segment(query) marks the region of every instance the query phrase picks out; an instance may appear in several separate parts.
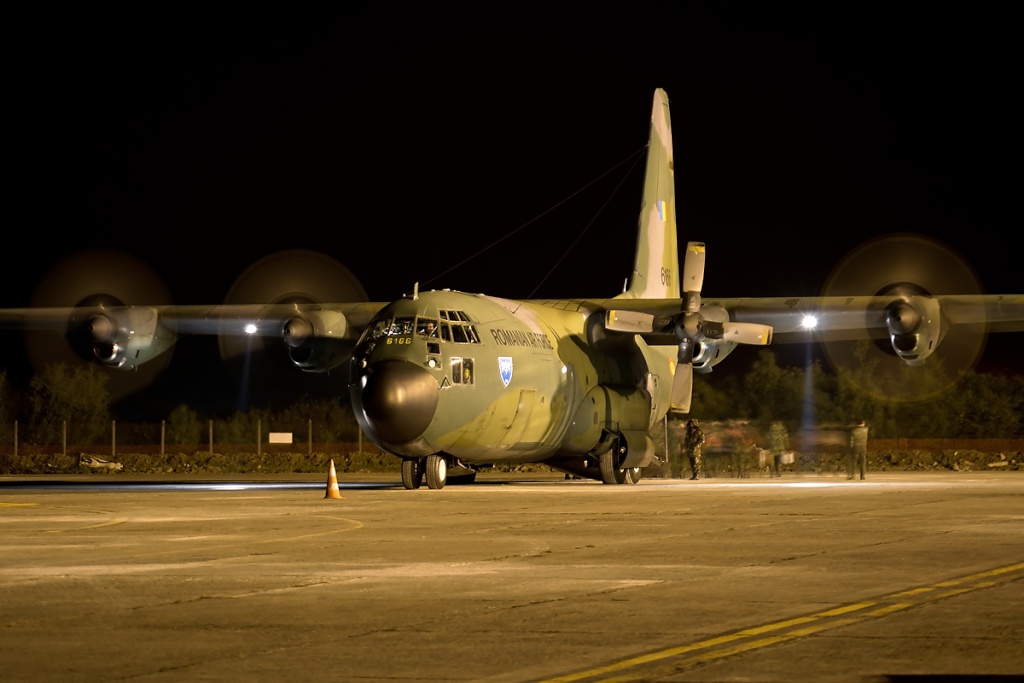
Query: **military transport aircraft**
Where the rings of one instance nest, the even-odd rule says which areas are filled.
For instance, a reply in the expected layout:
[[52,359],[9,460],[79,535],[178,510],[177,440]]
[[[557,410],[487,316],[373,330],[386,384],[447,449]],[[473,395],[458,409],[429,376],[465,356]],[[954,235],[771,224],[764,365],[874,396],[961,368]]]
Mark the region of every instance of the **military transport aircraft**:
[[[669,100],[660,88],[654,94],[634,264],[623,291],[609,298],[519,300],[448,290],[414,291],[392,302],[337,302],[295,298],[204,306],[164,304],[156,300],[129,306],[122,297],[97,295],[72,306],[0,310],[0,327],[57,331],[66,343],[86,346],[93,362],[130,372],[163,361],[179,336],[219,335],[223,349],[252,334],[281,341],[293,366],[308,373],[323,373],[348,366],[351,403],[360,426],[376,446],[402,459],[401,476],[406,489],[443,488],[451,468],[469,469],[501,463],[544,463],[557,469],[610,484],[634,484],[656,457],[651,433],[671,409],[685,414],[690,408],[694,372],[708,372],[739,346],[813,340],[841,344],[882,341],[888,357],[907,367],[922,365],[943,343],[972,350],[985,331],[1024,331],[1024,295],[981,295],[956,276],[957,264],[943,264],[940,286],[919,283],[903,266],[922,261],[903,250],[928,247],[912,237],[865,249],[858,262],[871,264],[874,283],[839,274],[825,294],[816,298],[701,299],[706,244],[688,241],[680,269]],[[850,365],[868,366],[861,343]],[[806,327],[816,317],[816,331]]]

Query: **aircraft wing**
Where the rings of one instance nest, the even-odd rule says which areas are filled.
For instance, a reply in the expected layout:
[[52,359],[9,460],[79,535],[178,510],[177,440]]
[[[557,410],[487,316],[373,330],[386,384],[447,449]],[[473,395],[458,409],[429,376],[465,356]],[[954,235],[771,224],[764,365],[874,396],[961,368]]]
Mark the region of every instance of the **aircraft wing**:
[[602,312],[607,330],[640,335],[650,345],[672,345],[686,342],[766,344],[817,341],[851,341],[867,339],[889,339],[895,353],[909,363],[917,364],[933,352],[949,330],[960,327],[976,332],[1024,332],[1024,294],[963,295],[925,295],[910,293],[895,293],[890,295],[756,298],[703,298],[696,310],[696,333],[685,329],[688,312],[686,299],[639,299],[624,297],[582,302],[583,308]]
[[728,312],[731,320],[739,322],[755,322],[770,325],[773,329],[773,340],[777,343],[805,342],[810,329],[805,323],[806,316],[813,316],[816,322],[813,328],[818,338],[831,340],[860,339],[866,335],[881,338],[888,337],[895,317],[903,317],[915,311],[915,304],[922,303],[919,313],[929,313],[927,318],[923,314],[918,322],[921,326],[944,325],[981,325],[991,332],[1024,332],[1024,295],[936,295],[931,297],[855,296],[839,296],[808,298],[761,298],[705,299],[704,304],[709,307],[716,306]]
[[[348,303],[260,304],[199,306],[170,306],[159,309],[161,324],[181,335],[209,334],[226,335],[242,335],[255,333],[272,336],[287,336],[289,324],[298,325],[300,320],[305,320],[315,328],[314,318],[323,323],[330,319],[320,334],[356,340],[376,312],[385,306],[386,302],[358,302]],[[248,328],[253,324],[257,329]]]
[[77,321],[86,321],[103,315],[118,319],[128,315],[132,320],[149,319],[177,335],[242,335],[255,333],[248,326],[256,325],[255,332],[260,334],[279,335],[283,325],[297,316],[333,313],[343,315],[349,336],[353,333],[357,337],[376,312],[385,306],[385,302],[359,302],[353,303],[206,305],[127,306],[89,306],[0,309],[0,329],[65,331]]
[[301,351],[302,363],[296,363],[306,371],[324,371],[336,366],[343,353],[339,347],[353,345],[376,312],[385,306],[384,302],[337,303],[130,306],[126,305],[0,309],[0,329],[12,329],[60,332],[67,335],[73,344],[92,348],[92,353],[102,364],[113,367],[137,367],[170,349],[179,336],[210,335],[229,337],[250,335],[281,338],[294,353]]

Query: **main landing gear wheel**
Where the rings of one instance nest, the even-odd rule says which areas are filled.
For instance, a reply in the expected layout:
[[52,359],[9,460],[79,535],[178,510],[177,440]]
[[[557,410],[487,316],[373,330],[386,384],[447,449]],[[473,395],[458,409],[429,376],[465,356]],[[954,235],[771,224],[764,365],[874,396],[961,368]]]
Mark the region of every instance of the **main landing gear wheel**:
[[426,457],[426,472],[425,472],[428,488],[433,489],[440,489],[444,487],[447,479],[447,463],[444,457],[436,454]]
[[[905,403],[932,399],[955,386],[977,362],[984,348],[985,336],[982,329],[956,325],[949,329],[935,350],[924,362],[923,367],[910,367],[896,355],[887,336],[880,339],[870,338],[866,331],[860,341],[825,341],[823,347],[830,363],[840,378],[874,399],[890,403]],[[975,295],[980,293],[980,285],[971,267],[950,248],[930,238],[907,233],[880,238],[863,244],[842,260],[832,272],[823,291],[824,296],[845,296],[870,295],[898,297],[903,296],[953,294]]]
[[606,484],[637,484],[642,476],[639,468],[622,469],[619,465],[619,458],[618,447],[616,446],[598,456],[598,461],[602,482]]
[[408,458],[403,460],[402,465],[402,481],[405,488],[409,490],[413,490],[417,489],[421,486],[424,475],[424,463],[423,459],[415,458]]

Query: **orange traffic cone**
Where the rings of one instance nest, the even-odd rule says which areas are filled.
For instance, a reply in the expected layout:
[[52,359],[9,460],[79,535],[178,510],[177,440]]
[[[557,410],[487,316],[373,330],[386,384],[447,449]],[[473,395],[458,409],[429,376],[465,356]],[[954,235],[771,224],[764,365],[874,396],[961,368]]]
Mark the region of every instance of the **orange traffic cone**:
[[334,462],[332,458],[330,461],[329,474],[325,498],[329,498],[340,499],[341,497]]

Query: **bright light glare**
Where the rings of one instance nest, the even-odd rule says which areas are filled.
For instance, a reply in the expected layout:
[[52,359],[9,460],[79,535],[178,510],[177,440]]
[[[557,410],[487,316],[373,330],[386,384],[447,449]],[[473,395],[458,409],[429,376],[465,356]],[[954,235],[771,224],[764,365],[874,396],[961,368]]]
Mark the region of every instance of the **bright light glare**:
[[246,324],[244,329],[247,334],[254,334],[257,332],[257,328],[256,324],[252,323]]
[[801,323],[801,327],[808,330],[812,330],[816,328],[818,324],[818,320],[817,317],[811,314],[807,314],[803,316]]

